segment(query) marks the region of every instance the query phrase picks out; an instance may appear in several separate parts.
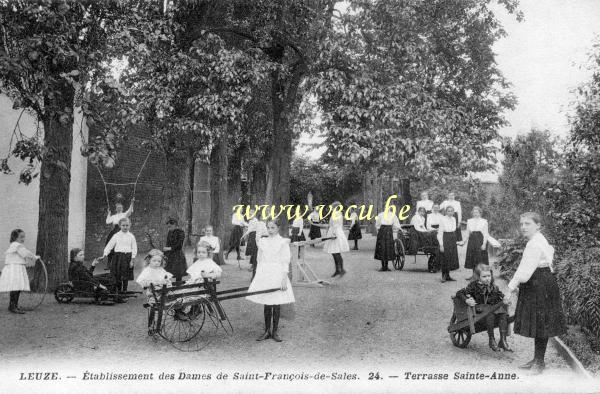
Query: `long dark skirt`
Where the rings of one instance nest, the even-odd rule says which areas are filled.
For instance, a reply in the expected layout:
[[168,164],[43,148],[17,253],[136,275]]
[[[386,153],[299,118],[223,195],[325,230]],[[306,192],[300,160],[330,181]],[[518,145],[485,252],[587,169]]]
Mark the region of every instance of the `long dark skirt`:
[[483,234],[478,231],[474,232],[471,232],[468,240],[466,254],[465,265],[464,263],[465,268],[471,269],[475,268],[479,263],[489,265],[489,259],[487,249],[482,251],[481,247],[483,243]]
[[321,238],[321,230],[318,226],[311,224],[309,232],[309,237],[311,240],[314,239]]
[[246,256],[251,256],[252,254],[257,252],[256,233],[256,231],[253,231],[248,234],[248,238],[245,253]]
[[565,318],[563,313],[559,289],[555,278],[549,268],[538,268],[527,282],[520,285],[519,294],[515,312],[514,328],[514,332],[525,337],[536,338],[544,338],[562,335],[566,332]]
[[[119,225],[115,225],[108,234],[105,241],[105,246],[107,245],[110,240],[114,235],[115,234],[120,231],[120,227]],[[108,255],[107,254],[106,268],[111,269],[113,257],[114,257],[114,252],[112,249]]]
[[291,230],[291,242],[305,241],[306,239],[303,232],[301,228],[297,227],[292,227]]
[[241,238],[243,234],[243,230],[242,226],[236,225],[232,229],[229,241],[229,247],[230,249],[235,248],[240,246],[240,244]]
[[393,236],[393,230],[392,225],[381,225],[378,231],[377,235],[374,258],[381,261],[390,261],[394,260],[395,256],[395,248]]
[[360,226],[360,223],[357,221],[355,221],[354,225],[350,228],[348,238],[348,240],[358,240],[362,239],[362,234]]
[[115,252],[114,254],[112,267],[111,268],[111,273],[117,281],[130,280],[134,280],[133,273],[133,268],[130,268],[129,265],[132,260],[132,254],[130,253]]
[[171,251],[165,252],[166,261],[165,270],[170,273],[176,278],[180,278],[186,275],[187,265],[186,259],[183,250],[179,250],[177,251]]
[[456,242],[456,232],[443,232],[443,244],[444,252],[441,253],[441,263],[442,271],[450,271],[457,270],[459,266],[458,252]]
[[462,241],[462,233],[461,224],[458,220],[458,215],[455,211],[453,215],[454,216],[456,223],[456,231],[455,229],[456,236],[456,240],[458,241]]

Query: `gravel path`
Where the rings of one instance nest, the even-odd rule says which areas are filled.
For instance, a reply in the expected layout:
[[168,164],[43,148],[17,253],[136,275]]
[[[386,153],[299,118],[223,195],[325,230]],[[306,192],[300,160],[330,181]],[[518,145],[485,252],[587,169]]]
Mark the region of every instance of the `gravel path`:
[[[533,344],[531,340],[514,335],[508,338],[515,353],[495,352],[488,349],[486,333],[475,335],[467,349],[452,347],[446,328],[452,312],[450,296],[466,283],[467,269],[453,272],[457,282],[440,283],[440,275],[426,272],[426,258],[408,257],[403,271],[379,272],[373,256],[374,238],[367,234],[360,244],[361,250],[343,254],[348,275],[326,287],[316,288],[295,286],[295,319],[281,321],[282,344],[272,341],[258,342],[254,340],[262,331],[262,306],[240,299],[223,301],[235,331],[231,336],[220,332],[203,351],[191,353],[180,352],[163,340],[154,341],[146,335],[146,314],[141,296],[123,305],[97,306],[75,301],[68,305],[57,304],[51,296],[37,311],[20,316],[9,314],[3,305],[1,311],[0,359],[4,361],[0,381],[23,383],[23,390],[41,388],[36,383],[14,382],[18,373],[36,370],[61,370],[65,383],[45,384],[44,391],[62,391],[69,387],[80,387],[87,383],[79,379],[85,371],[102,372],[171,372],[175,374],[175,382],[153,381],[153,388],[166,392],[206,388],[237,392],[277,391],[304,392],[317,383],[312,379],[317,371],[347,379],[327,379],[320,383],[319,391],[340,392],[569,392],[590,392],[592,386],[573,374],[550,346],[547,357],[548,370],[540,377],[529,377],[515,366],[532,358]],[[235,371],[243,373],[287,372],[311,374],[310,381],[230,380]],[[252,274],[231,259],[224,268],[221,289],[247,285]],[[318,247],[308,249],[306,259],[321,278],[328,278],[333,270],[333,260]],[[514,380],[494,380],[454,379],[454,373],[516,373]],[[139,383],[124,387],[124,382],[96,382],[85,390],[98,391],[126,389],[130,392],[144,392]],[[210,381],[176,380],[181,371],[213,374]],[[405,379],[408,373],[450,374],[448,380]],[[231,375],[225,384],[215,379],[220,370]],[[68,373],[78,377],[66,382]]]

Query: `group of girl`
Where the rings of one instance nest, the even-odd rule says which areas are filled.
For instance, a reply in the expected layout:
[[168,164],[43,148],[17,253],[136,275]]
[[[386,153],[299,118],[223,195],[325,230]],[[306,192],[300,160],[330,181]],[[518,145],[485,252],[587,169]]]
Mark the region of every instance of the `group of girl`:
[[[268,221],[264,224],[264,232],[261,224],[249,223],[250,231],[242,235],[249,238],[249,245],[256,250],[254,258],[256,262],[252,280],[248,291],[252,292],[279,288],[278,291],[247,296],[247,300],[264,305],[264,315],[265,329],[263,333],[257,340],[261,341],[270,338],[278,342],[282,341],[279,335],[279,320],[281,312],[280,305],[295,302],[291,284],[288,275],[290,259],[289,239],[279,236],[279,221]],[[185,283],[195,283],[207,279],[216,279],[222,276],[222,270],[214,259],[215,250],[209,241],[214,240],[211,227],[207,227],[206,235],[200,238],[196,246],[195,262],[186,269],[186,274],[190,276]],[[145,258],[145,267],[136,280],[145,290],[149,303],[153,303],[155,299],[150,286],[171,286],[175,280],[174,276],[164,268],[167,263],[164,255],[160,250],[152,249]],[[186,316],[183,312],[179,311],[176,318],[186,320]],[[149,330],[152,323],[150,318],[149,323]]]
[[[522,336],[534,339],[534,358],[518,368],[529,370],[534,374],[541,374],[545,368],[545,354],[549,338],[562,335],[566,332],[565,317],[562,308],[560,292],[554,274],[553,261],[554,249],[540,231],[542,222],[539,213],[527,212],[520,216],[520,227],[522,235],[528,240],[517,270],[508,284],[509,294],[504,295],[494,283],[492,270],[488,264],[480,263],[475,267],[471,283],[465,288],[457,292],[456,296],[475,308],[477,313],[489,312],[491,308],[500,303],[504,304],[486,316],[485,322],[489,339],[489,347],[495,351],[501,350],[513,352],[507,343],[508,327],[507,307],[513,295],[518,294],[514,320],[514,332]],[[497,344],[494,335],[495,324],[499,326],[500,340]]]
[[[424,246],[434,255],[435,265],[429,267],[429,272],[435,272],[441,268],[443,282],[456,280],[450,276],[450,272],[459,268],[459,262],[457,246],[464,246],[465,242],[462,238],[461,224],[462,218],[462,210],[460,202],[456,200],[454,193],[448,193],[448,198],[439,205],[430,200],[427,192],[423,192],[416,206],[417,213],[411,218],[410,243],[409,254],[416,254],[418,248]],[[478,206],[474,206],[472,210],[472,217],[467,220],[466,231],[467,247],[464,267],[474,270],[478,263],[489,264],[487,245],[489,237],[489,228],[487,220],[482,217],[482,209]],[[466,279],[470,280],[473,276]]]

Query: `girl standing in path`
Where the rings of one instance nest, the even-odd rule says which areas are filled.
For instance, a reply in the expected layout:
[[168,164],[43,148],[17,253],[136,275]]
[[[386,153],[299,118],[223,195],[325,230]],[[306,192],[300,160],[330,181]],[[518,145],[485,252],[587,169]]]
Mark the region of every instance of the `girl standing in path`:
[[250,292],[279,288],[280,290],[272,292],[247,296],[247,300],[264,305],[264,312],[265,332],[256,340],[261,341],[270,338],[278,342],[282,341],[278,335],[279,321],[281,310],[281,305],[296,302],[288,275],[291,256],[290,252],[289,239],[281,237],[279,233],[279,222],[275,220],[268,220],[267,225],[268,237],[257,238],[258,253],[256,273],[248,290]]

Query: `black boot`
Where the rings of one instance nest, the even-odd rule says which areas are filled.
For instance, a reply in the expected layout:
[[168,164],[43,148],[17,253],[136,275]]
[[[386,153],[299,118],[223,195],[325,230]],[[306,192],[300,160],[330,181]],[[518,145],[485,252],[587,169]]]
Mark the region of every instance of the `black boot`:
[[272,339],[277,342],[282,342],[282,340],[278,335],[278,326],[280,314],[280,305],[274,305],[273,308],[273,322]]
[[496,343],[495,338],[493,332],[492,334],[488,334],[489,338],[489,347],[494,351],[499,351],[499,349]]
[[513,352],[513,351],[509,346],[506,340],[507,336],[507,332],[505,331],[500,331],[500,340],[498,344],[498,347],[504,350],[504,351]]
[[343,260],[340,255],[339,262],[339,273],[340,277],[344,275],[345,275],[346,272],[343,267]]
[[271,338],[271,332],[270,330],[271,326],[271,322],[273,311],[273,307],[270,305],[264,305],[264,315],[265,327],[265,331],[258,339],[257,337],[257,341],[262,341],[266,339]]
[[548,338],[535,338],[534,341],[535,346],[534,361],[531,367],[531,374],[536,375],[541,374],[545,368],[545,364],[544,359],[548,341]]
[[24,314],[25,312],[21,310],[18,306],[18,302],[20,293],[20,291],[13,291],[15,292],[10,292],[10,296],[12,300],[12,309],[9,307],[10,312],[18,314]]

